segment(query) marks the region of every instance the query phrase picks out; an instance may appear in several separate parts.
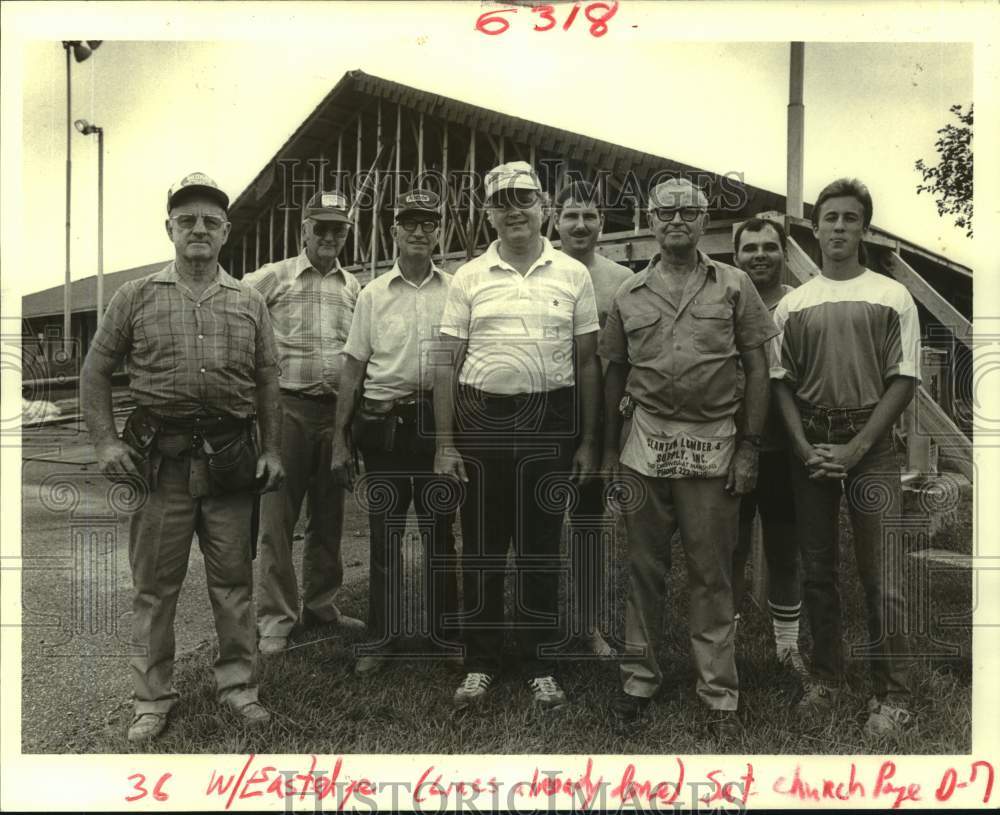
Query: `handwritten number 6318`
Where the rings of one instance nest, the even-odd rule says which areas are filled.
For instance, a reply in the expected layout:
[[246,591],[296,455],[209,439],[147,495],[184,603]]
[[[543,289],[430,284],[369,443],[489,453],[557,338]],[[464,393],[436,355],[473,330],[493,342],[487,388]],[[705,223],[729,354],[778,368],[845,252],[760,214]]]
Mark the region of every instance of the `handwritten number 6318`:
[[[593,37],[603,37],[608,31],[608,22],[618,10],[618,0],[611,2],[595,2],[588,4],[584,9],[584,15],[590,23],[589,32]],[[492,36],[504,33],[510,26],[509,20],[501,15],[509,13],[516,13],[519,8],[505,8],[487,11],[478,17],[475,27],[481,33]],[[533,31],[549,31],[559,23],[555,15],[555,7],[551,5],[530,6],[532,13],[536,14],[544,24],[534,24]],[[569,30],[580,11],[580,3],[574,3],[562,25],[562,30]]]

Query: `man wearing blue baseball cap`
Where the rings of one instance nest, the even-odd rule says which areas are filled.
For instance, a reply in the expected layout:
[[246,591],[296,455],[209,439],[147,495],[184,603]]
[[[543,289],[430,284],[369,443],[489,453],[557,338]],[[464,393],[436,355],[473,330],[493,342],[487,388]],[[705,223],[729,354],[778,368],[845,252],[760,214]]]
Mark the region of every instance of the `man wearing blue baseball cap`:
[[[303,213],[301,236],[303,249],[299,255],[264,266],[244,279],[262,295],[272,318],[279,357],[281,401],[284,412],[282,447],[287,476],[283,488],[262,500],[258,602],[258,623],[261,655],[272,656],[284,653],[293,627],[331,624],[350,629],[363,629],[362,621],[341,613],[334,601],[343,579],[341,540],[345,492],[330,471],[334,424],[343,354],[361,284],[337,260],[350,230],[348,199],[341,193],[319,191],[310,198]],[[292,553],[293,533],[304,501],[308,497],[306,526],[303,544],[302,609],[300,614],[299,589]]]

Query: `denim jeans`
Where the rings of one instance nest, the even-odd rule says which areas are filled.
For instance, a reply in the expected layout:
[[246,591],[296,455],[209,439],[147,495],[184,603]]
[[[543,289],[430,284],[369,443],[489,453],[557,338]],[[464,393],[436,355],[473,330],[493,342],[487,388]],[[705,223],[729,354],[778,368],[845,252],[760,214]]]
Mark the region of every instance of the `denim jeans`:
[[[841,495],[845,495],[853,531],[855,557],[864,595],[868,642],[852,651],[870,660],[877,696],[904,700],[910,695],[903,661],[906,652],[904,595],[905,569],[902,535],[893,533],[892,519],[900,517],[902,505],[899,464],[890,434],[878,440],[842,481],[830,479],[810,480],[805,465],[795,459],[792,464],[792,478],[804,576],[804,603],[809,617],[813,643],[812,670],[817,679],[833,685],[843,680],[845,658],[839,584],[839,512]],[[800,405],[805,435],[810,443],[846,443],[861,430],[871,410],[832,412]]]
[[462,636],[466,649],[466,670],[497,674],[503,665],[504,617],[504,591],[508,549],[513,545],[515,577],[513,630],[516,634],[521,667],[528,676],[552,675],[555,667],[551,651],[562,640],[557,592],[563,567],[559,547],[567,494],[565,486],[574,449],[574,411],[572,389],[503,397],[462,386],[456,406],[457,440],[468,478],[461,508],[463,539],[462,565],[463,595]]

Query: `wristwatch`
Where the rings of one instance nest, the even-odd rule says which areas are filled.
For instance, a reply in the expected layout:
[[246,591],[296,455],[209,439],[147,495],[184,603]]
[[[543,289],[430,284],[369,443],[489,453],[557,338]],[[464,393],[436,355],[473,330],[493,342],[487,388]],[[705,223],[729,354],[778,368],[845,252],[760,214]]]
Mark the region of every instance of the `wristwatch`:
[[762,434],[745,434],[740,437],[740,442],[749,442],[755,449],[760,450],[762,443]]

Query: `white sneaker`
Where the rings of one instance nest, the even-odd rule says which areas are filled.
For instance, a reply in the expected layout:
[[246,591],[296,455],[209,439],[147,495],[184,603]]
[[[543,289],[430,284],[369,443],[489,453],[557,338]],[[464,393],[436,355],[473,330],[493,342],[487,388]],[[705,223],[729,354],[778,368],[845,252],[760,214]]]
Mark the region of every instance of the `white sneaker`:
[[489,674],[478,672],[469,672],[465,677],[453,696],[454,706],[458,709],[463,709],[471,705],[480,703],[485,697],[491,686],[492,678]]
[[893,737],[898,736],[913,724],[913,715],[907,708],[890,705],[873,698],[868,701],[869,716],[864,729],[869,735],[879,737]]
[[552,676],[544,676],[531,679],[528,686],[532,689],[534,701],[545,709],[554,709],[567,704],[567,697],[556,681]]

